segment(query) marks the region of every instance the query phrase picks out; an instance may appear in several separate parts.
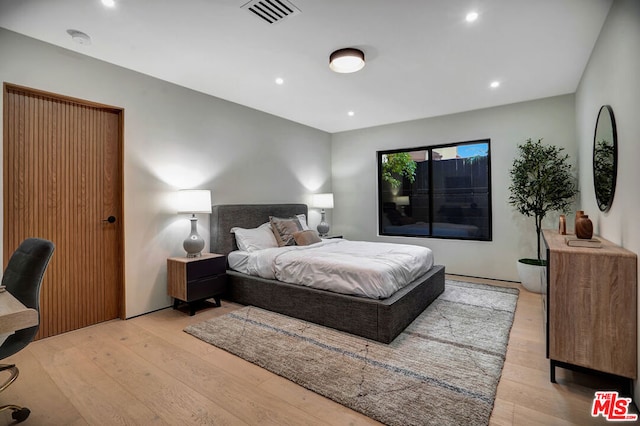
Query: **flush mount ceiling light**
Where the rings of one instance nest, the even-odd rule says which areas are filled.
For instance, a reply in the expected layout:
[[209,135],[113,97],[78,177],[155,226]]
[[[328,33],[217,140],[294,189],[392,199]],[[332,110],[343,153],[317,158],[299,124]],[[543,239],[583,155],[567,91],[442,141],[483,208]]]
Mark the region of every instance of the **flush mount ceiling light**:
[[467,14],[465,18],[467,22],[473,22],[477,20],[479,16],[477,12],[473,11]]
[[342,73],[350,73],[358,71],[365,66],[365,61],[364,52],[358,49],[352,48],[344,48],[333,52],[330,56],[329,68],[335,72]]
[[73,29],[68,29],[66,32],[71,36],[72,40],[76,43],[84,45],[90,45],[91,43],[91,38],[85,33],[81,31]]

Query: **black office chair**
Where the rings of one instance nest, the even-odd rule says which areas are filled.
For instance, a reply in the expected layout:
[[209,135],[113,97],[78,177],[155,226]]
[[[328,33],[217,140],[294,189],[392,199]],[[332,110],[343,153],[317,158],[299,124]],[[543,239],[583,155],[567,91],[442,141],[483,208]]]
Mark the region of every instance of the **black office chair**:
[[[38,324],[39,320],[40,290],[44,274],[54,251],[54,244],[47,240],[36,238],[29,238],[24,240],[12,255],[2,278],[2,283],[10,293],[26,307],[35,309],[38,313]],[[16,331],[5,340],[0,347],[0,360],[8,357],[18,352],[28,345],[34,338],[39,328],[39,324],[32,327]],[[0,411],[12,410],[12,418],[18,422],[24,421],[30,414],[29,408],[13,405],[0,405]],[[10,371],[10,378],[0,385],[0,393],[16,380],[19,374],[18,368],[13,364],[0,364],[0,372]]]

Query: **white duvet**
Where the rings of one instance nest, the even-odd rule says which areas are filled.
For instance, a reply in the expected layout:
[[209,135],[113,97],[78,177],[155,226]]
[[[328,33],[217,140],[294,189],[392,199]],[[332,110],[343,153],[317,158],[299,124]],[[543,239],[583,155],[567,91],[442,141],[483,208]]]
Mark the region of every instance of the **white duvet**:
[[309,246],[293,246],[263,249],[248,253],[231,253],[237,255],[235,259],[242,257],[242,261],[229,262],[232,267],[248,274],[340,293],[379,299],[388,297],[400,289],[426,273],[433,265],[433,255],[431,249],[411,245],[329,239]]

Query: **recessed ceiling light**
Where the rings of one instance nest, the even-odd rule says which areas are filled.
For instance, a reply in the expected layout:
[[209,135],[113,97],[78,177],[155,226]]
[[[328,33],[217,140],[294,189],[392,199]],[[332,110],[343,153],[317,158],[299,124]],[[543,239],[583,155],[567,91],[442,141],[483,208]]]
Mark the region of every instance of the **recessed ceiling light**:
[[86,45],[90,45],[91,43],[91,38],[85,33],[81,31],[73,29],[68,29],[67,32],[71,37],[74,42],[79,44]]
[[282,78],[276,78],[275,81],[276,84],[279,85],[283,85],[284,83],[284,79]]
[[102,0],[102,4],[106,7],[112,8],[115,7],[115,1],[113,0]]
[[474,11],[475,12],[469,12],[466,16],[465,18],[467,22],[473,22],[477,20],[479,16],[478,13]]
[[494,81],[490,83],[490,87],[493,88],[498,88],[500,86],[500,82],[498,81]]
[[354,111],[350,111],[346,114],[348,114],[348,116],[354,116],[355,114],[355,112]]

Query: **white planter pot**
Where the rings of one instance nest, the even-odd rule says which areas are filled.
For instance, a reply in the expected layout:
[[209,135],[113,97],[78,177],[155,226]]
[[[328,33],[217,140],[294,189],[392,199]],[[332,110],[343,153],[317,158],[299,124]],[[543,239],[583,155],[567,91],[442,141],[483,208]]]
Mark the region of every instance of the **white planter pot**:
[[517,267],[518,273],[522,284],[528,291],[541,294],[546,286],[546,280],[545,276],[546,268],[545,266],[532,265],[517,261]]

